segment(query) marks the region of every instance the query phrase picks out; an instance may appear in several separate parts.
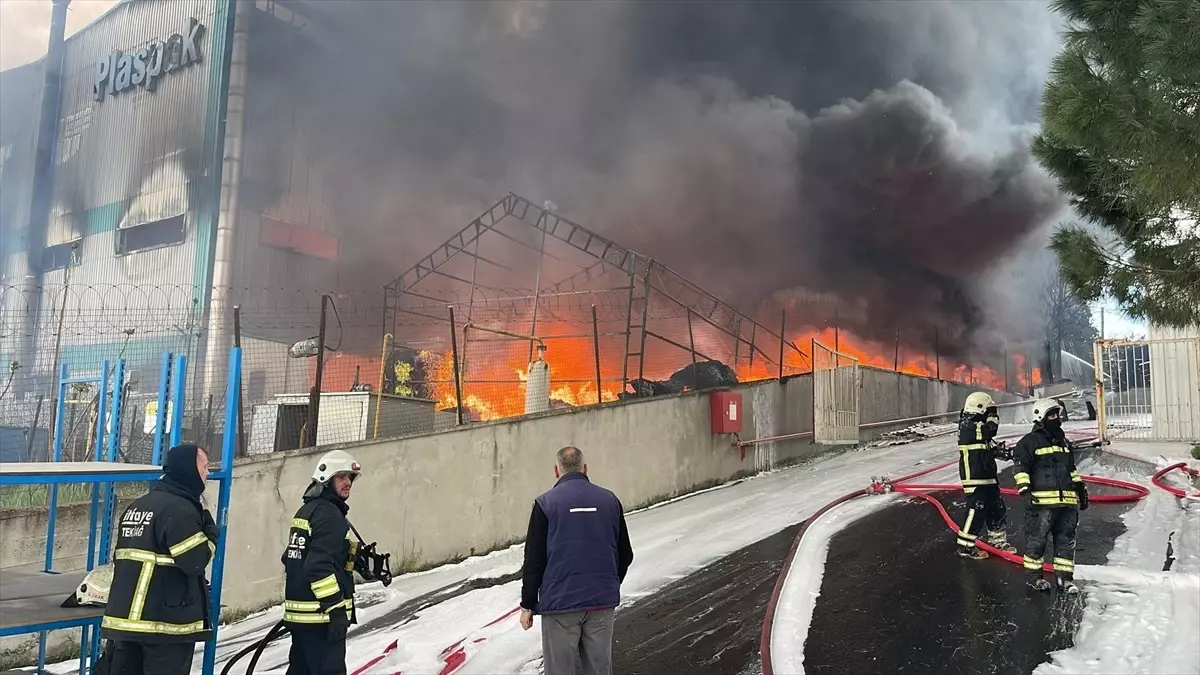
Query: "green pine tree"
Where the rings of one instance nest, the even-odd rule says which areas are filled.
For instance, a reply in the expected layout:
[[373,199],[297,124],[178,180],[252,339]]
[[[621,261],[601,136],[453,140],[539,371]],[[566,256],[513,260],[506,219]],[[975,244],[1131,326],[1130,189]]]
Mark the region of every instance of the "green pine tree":
[[1128,314],[1163,325],[1180,327],[1200,323],[1200,127],[1200,0],[1054,0],[1051,5],[1070,21],[1062,52],[1056,58],[1043,97],[1043,126],[1033,145],[1034,155],[1056,179],[1078,215],[1093,227],[1065,224],[1053,235],[1051,247],[1057,253],[1063,277],[1080,298],[1092,301],[1111,294]]

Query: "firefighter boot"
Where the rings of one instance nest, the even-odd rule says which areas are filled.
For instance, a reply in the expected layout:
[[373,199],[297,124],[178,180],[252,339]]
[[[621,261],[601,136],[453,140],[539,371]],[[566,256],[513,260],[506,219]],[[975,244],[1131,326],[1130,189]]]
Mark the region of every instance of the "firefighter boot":
[[1039,591],[1047,591],[1051,589],[1051,584],[1039,573],[1037,576],[1031,575],[1027,578],[1027,584],[1033,589]]
[[958,555],[964,558],[976,560],[982,560],[988,558],[989,554],[985,551],[979,548],[972,546],[973,547],[958,546]]
[[1077,595],[1080,591],[1078,586],[1076,585],[1071,577],[1064,575],[1059,575],[1057,578],[1057,583],[1059,591],[1069,595]]
[[988,544],[1002,551],[1015,554],[1017,552],[1017,548],[1008,542],[1005,530],[999,530],[997,531],[989,531],[987,540]]

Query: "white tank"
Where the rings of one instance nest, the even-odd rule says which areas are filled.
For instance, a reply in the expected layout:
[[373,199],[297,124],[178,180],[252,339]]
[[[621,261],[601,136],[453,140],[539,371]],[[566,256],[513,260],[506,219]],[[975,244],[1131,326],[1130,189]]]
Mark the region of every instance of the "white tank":
[[529,363],[526,383],[525,402],[525,414],[542,412],[550,409],[549,395],[550,391],[550,365],[543,359],[545,347],[539,347],[537,359]]

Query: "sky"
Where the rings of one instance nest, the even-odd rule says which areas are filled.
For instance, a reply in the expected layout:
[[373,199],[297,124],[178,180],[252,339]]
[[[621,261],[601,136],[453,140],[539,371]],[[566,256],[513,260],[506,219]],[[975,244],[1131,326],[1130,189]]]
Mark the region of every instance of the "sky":
[[1103,333],[1102,338],[1111,339],[1146,338],[1148,327],[1145,321],[1133,318],[1124,313],[1114,299],[1109,298],[1091,305],[1093,325],[1099,330],[1103,327]]
[[[47,45],[51,5],[51,0],[0,0],[0,71],[28,63],[44,55]],[[68,11],[67,31],[68,36],[82,28],[116,4],[117,0],[73,0]]]

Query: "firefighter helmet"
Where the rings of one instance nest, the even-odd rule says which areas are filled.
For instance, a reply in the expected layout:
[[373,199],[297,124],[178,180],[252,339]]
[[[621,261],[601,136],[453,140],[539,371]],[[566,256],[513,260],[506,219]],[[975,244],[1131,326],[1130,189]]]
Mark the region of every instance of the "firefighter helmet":
[[1057,412],[1061,413],[1061,406],[1055,399],[1047,398],[1038,400],[1034,403],[1033,412],[1033,416],[1034,422],[1044,422],[1046,417],[1053,412]]
[[984,414],[989,408],[996,407],[996,404],[988,393],[984,392],[972,392],[966,399],[963,406],[962,412],[968,415]]
[[313,481],[324,484],[340,473],[349,473],[353,478],[357,478],[361,473],[361,466],[348,452],[341,450],[334,450],[327,453],[320,458],[312,476]]
[[73,593],[61,606],[65,607],[94,606],[105,606],[107,602],[112,581],[114,569],[112,563],[95,568],[87,574]]

